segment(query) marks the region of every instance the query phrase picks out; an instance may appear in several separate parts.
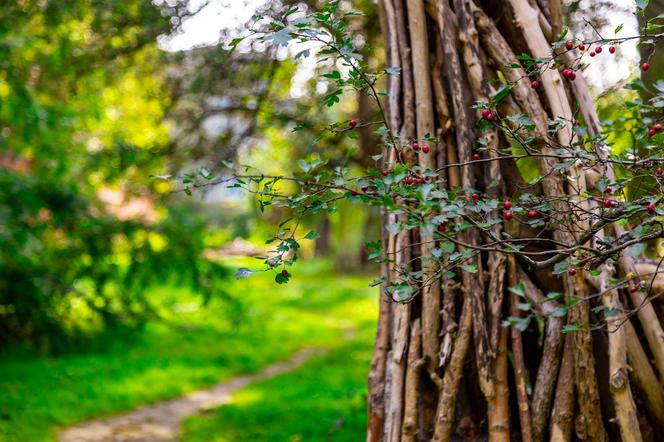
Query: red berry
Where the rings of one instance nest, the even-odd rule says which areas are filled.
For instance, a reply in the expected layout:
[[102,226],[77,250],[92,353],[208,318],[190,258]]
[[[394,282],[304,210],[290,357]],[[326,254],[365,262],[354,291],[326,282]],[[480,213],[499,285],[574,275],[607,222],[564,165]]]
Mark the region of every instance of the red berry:
[[481,112],[482,117],[487,118],[490,114],[491,116],[491,111],[489,109],[483,108]]
[[540,84],[537,80],[535,80],[531,82],[531,87],[534,89],[538,88]]
[[613,190],[611,186],[607,186],[604,191],[604,193],[606,193],[610,194],[614,191]]
[[664,174],[664,169],[662,167],[658,167],[656,170],[656,175],[660,176]]
[[415,143],[412,143],[412,149],[416,151],[420,150],[419,149],[419,144],[417,142],[413,142]]
[[424,183],[424,179],[420,178],[418,178],[415,180],[416,184],[421,185]]
[[510,201],[505,201],[504,203],[504,207],[507,211],[508,210],[510,209],[512,205]]
[[472,156],[472,160],[475,161],[480,160],[481,157],[480,156],[478,153],[474,153]]
[[355,190],[351,190],[352,197],[353,196],[357,196],[358,194],[359,193]]
[[563,76],[568,77],[571,72],[572,71],[568,68],[564,68],[561,73],[562,73]]
[[575,276],[576,274],[576,269],[574,268],[569,268],[568,270],[568,274],[571,276]]
[[571,42],[567,42],[566,45],[566,49],[570,50],[574,48],[574,44]]
[[572,70],[568,76],[568,79],[572,81],[574,81],[576,78],[576,73],[573,71]]
[[609,199],[604,199],[603,202],[604,207],[607,208],[611,208],[613,204],[611,200]]
[[479,199],[480,197],[481,196],[477,193],[474,193],[471,195],[473,199]]
[[590,51],[589,53],[590,57],[595,57],[595,53],[594,51]]
[[659,123],[655,123],[653,126],[653,130],[654,128],[656,132],[661,132],[662,130],[662,125]]
[[643,63],[641,66],[641,68],[644,72],[649,70],[649,66],[650,67],[648,63]]
[[281,275],[284,276],[288,276],[289,274],[288,270],[284,269],[281,271]]
[[494,121],[495,118],[493,114],[490,113],[486,118],[488,121]]
[[533,210],[529,210],[527,213],[527,216],[530,218],[536,218],[537,216],[537,211]]
[[382,173],[382,175],[386,177],[387,176],[389,175],[389,172],[386,170],[385,169]]
[[430,149],[431,148],[427,145],[424,145],[422,148],[422,152],[426,154],[429,153]]
[[614,46],[610,46],[609,48],[609,52],[612,54],[614,54],[616,52],[616,48]]
[[649,214],[653,214],[655,211],[655,204],[651,202],[647,206],[647,210]]
[[640,283],[636,283],[635,285],[630,286],[629,291],[632,293],[634,293],[638,291],[640,287]]
[[410,176],[406,178],[406,183],[409,185],[413,184],[414,180],[414,178]]
[[596,53],[598,54],[602,52],[602,48],[601,46],[597,46],[597,48],[595,50]]
[[648,135],[650,136],[654,136],[656,133],[655,129],[652,129],[652,128],[648,130]]
[[505,211],[504,218],[507,220],[511,220],[513,217],[513,213],[511,211],[507,211],[506,213]]
[[578,45],[578,49],[581,51],[585,50],[585,46],[583,43]]
[[353,128],[357,125],[357,120],[353,119],[351,121],[350,119],[349,125],[352,129]]

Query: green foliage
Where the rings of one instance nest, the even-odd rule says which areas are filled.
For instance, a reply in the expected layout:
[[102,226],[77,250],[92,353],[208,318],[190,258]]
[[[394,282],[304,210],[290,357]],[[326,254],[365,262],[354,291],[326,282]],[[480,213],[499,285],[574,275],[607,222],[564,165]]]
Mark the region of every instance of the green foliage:
[[[111,2],[77,0],[69,2],[22,2],[5,5],[0,13],[0,58],[3,69],[0,78],[0,142],[3,146],[0,165],[0,347],[15,341],[31,341],[46,350],[60,351],[70,346],[71,340],[109,325],[122,323],[138,325],[155,311],[139,294],[145,287],[164,278],[164,272],[176,266],[183,277],[209,297],[212,291],[220,292],[212,276],[224,274],[218,266],[202,259],[204,222],[195,215],[186,216],[174,205],[165,211],[154,208],[162,194],[170,189],[168,184],[149,179],[150,172],[162,169],[169,141],[169,125],[165,120],[171,99],[163,70],[164,54],[157,49],[156,37],[171,31],[187,10],[185,1],[157,3],[139,1]],[[144,209],[130,217],[117,214],[134,201],[142,201]],[[114,211],[101,195],[106,191],[123,196]]]
[[366,371],[370,364],[371,346],[374,329],[374,322],[362,322],[359,336],[335,346],[332,352],[309,362],[295,371],[253,385],[233,395],[231,403],[204,415],[190,418],[184,423],[182,440],[186,442],[205,441],[225,442],[236,441],[289,441],[293,440],[314,441],[356,441],[363,438],[366,430]]
[[[149,321],[140,329],[116,329],[79,344],[80,353],[70,353],[54,358],[15,348],[0,359],[0,392],[0,440],[10,442],[45,442],[54,440],[54,430],[89,418],[123,411],[147,402],[178,396],[190,391],[207,387],[238,374],[257,371],[269,363],[285,359],[305,346],[341,349],[346,332],[357,327],[361,332],[348,348],[353,356],[353,364],[342,358],[343,368],[315,380],[319,388],[324,388],[328,378],[333,380],[339,388],[328,387],[329,398],[341,406],[359,407],[360,399],[345,401],[338,397],[347,393],[346,384],[358,388],[363,382],[367,367],[368,348],[377,310],[375,290],[367,289],[364,276],[346,277],[335,274],[325,262],[307,262],[298,267],[298,278],[289,284],[276,287],[269,273],[259,273],[248,280],[236,281],[232,278],[222,280],[227,290],[240,304],[236,310],[229,311],[229,303],[215,297],[205,306],[200,292],[172,284],[152,288],[146,292],[147,301],[159,307],[160,321]],[[224,263],[228,266],[248,266],[248,260]],[[337,412],[327,410],[324,414],[326,419]],[[312,400],[311,405],[325,401],[321,398]]]

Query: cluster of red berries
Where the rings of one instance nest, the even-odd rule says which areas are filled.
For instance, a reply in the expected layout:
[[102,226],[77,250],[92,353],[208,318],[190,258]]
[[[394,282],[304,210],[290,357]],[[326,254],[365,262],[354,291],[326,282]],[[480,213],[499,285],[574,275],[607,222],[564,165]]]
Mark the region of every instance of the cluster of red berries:
[[511,210],[510,210],[512,206],[511,202],[508,200],[506,200],[503,205],[506,211],[504,214],[504,219],[509,221],[509,220],[513,219],[513,214]]
[[[503,204],[505,210],[506,210],[504,214],[504,219],[509,221],[509,220],[513,219],[513,212],[510,210],[512,206],[512,203],[508,200],[506,200]],[[533,219],[538,217],[538,213],[535,209],[530,209],[526,214],[527,217]]]
[[492,113],[490,109],[485,108],[481,110],[481,114],[483,118],[484,118],[488,121],[494,121],[495,117],[493,113]]
[[419,177],[417,178],[411,177],[413,176],[408,176],[406,179],[406,184],[411,185],[414,183],[418,185],[420,185],[424,183],[424,179]]
[[616,201],[606,198],[603,201],[603,205],[605,208],[609,208],[617,206],[618,203]]
[[576,79],[576,75],[575,71],[569,68],[566,68],[561,71],[562,75],[571,81],[573,81]]
[[655,123],[648,131],[648,135],[651,136],[653,136],[658,133],[662,131],[662,125],[659,123]]
[[[417,142],[413,142],[411,146],[413,150],[417,152],[418,151],[420,150],[420,147],[418,143]],[[422,149],[422,153],[426,154],[430,152],[430,147],[427,145],[423,145],[421,149]]]

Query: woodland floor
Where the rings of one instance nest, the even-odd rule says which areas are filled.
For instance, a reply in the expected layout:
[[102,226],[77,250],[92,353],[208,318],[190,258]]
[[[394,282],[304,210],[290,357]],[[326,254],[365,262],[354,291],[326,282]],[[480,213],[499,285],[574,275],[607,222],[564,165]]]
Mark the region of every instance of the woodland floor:
[[207,389],[187,394],[181,397],[141,407],[132,412],[105,419],[94,420],[82,423],[61,432],[58,437],[59,442],[98,442],[111,441],[124,442],[137,441],[170,442],[179,440],[180,424],[186,418],[200,412],[218,407],[231,401],[233,393],[254,382],[281,374],[297,368],[321,350],[305,349],[299,352],[290,360],[269,365],[256,374],[238,376]]
[[[348,441],[361,439],[365,429],[366,377],[369,365],[376,313],[376,291],[367,287],[369,276],[339,276],[325,262],[298,264],[290,284],[277,286],[270,274],[262,273],[246,280],[229,279],[228,292],[240,302],[231,313],[228,301],[213,299],[206,305],[201,304],[200,296],[188,289],[169,286],[160,287],[151,294],[162,303],[164,320],[148,324],[141,330],[109,333],[95,338],[77,350],[55,356],[43,356],[24,348],[0,354],[0,442],[53,442],[60,430],[79,428],[80,422],[131,422],[128,416],[142,416],[158,424],[172,406],[176,422],[183,419],[181,440],[202,441],[279,440]],[[128,439],[131,428],[124,427],[128,432],[104,439],[60,439],[65,440],[173,440],[156,438]],[[355,330],[356,336],[348,336],[348,330]],[[63,438],[75,433],[62,432]]]

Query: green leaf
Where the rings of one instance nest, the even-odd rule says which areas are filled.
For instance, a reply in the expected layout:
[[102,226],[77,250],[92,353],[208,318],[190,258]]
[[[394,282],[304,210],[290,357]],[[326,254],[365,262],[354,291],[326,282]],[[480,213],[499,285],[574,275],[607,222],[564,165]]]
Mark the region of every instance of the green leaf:
[[580,324],[568,324],[562,327],[562,333],[572,333],[582,329],[582,325]]
[[626,256],[633,257],[637,257],[643,254],[647,247],[647,243],[638,243],[625,249],[624,253]]
[[320,235],[315,232],[312,230],[307,233],[304,238],[305,239],[313,240],[314,239],[320,238]]
[[292,274],[288,273],[285,275],[280,272],[278,272],[275,277],[275,281],[279,284],[289,283],[287,282],[291,279],[291,275]]
[[473,264],[462,264],[457,267],[461,268],[464,271],[470,273],[476,273],[478,270],[478,268],[476,264],[472,263]]
[[386,136],[389,132],[388,128],[387,127],[383,125],[383,126],[378,127],[374,132],[378,135],[382,137],[382,136]]
[[521,282],[516,285],[517,286],[511,287],[510,286],[509,291],[521,297],[525,297],[525,285]]
[[490,107],[494,107],[507,97],[511,91],[511,87],[506,85],[503,85],[502,87],[491,100],[490,103]]
[[373,280],[373,281],[369,283],[369,286],[372,287],[383,284],[383,283],[387,281],[387,278],[385,277],[381,277],[381,278]]
[[252,275],[253,272],[250,269],[246,268],[238,268],[235,274],[235,278],[238,279],[243,279],[248,277]]

